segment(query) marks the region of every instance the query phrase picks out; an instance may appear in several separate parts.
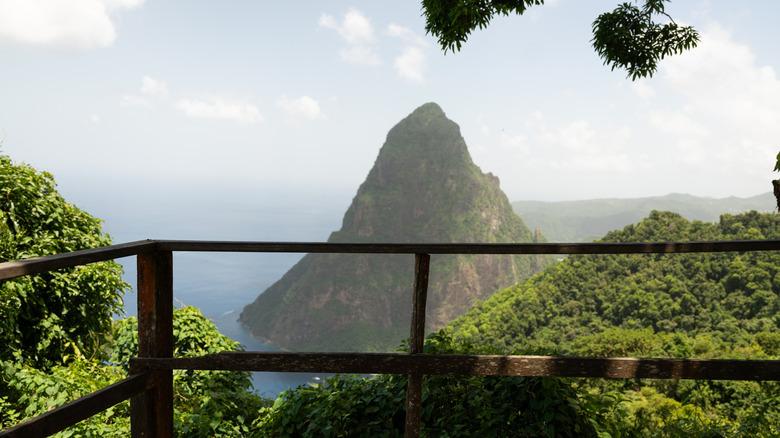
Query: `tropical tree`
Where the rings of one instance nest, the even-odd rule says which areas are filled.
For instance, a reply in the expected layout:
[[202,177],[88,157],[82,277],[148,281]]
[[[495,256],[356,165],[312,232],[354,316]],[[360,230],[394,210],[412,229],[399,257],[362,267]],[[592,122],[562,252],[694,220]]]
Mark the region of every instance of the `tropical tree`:
[[[38,368],[46,368],[78,358],[98,357],[111,334],[112,315],[122,314],[122,296],[129,287],[122,279],[122,266],[114,261],[108,261],[9,280],[0,284],[0,361],[21,361]],[[112,239],[102,230],[101,221],[68,202],[57,192],[54,178],[49,172],[39,172],[25,164],[14,164],[8,156],[0,155],[0,262],[43,256],[109,245]]]
[[[657,68],[657,62],[666,57],[696,47],[699,37],[697,31],[691,27],[677,25],[669,14],[665,13],[665,4],[670,0],[641,0],[641,8],[628,2],[619,5],[614,11],[600,14],[592,24],[593,34],[592,45],[605,64],[615,68],[625,69],[632,80],[653,75]],[[437,38],[444,52],[460,50],[473,30],[486,28],[496,15],[522,14],[531,6],[544,4],[544,0],[422,0],[423,14],[426,18],[426,31]],[[669,20],[664,23],[657,22],[658,18]]]
[[[0,286],[0,429],[6,428],[118,381],[127,375],[127,358],[137,356],[137,319],[114,320],[123,312],[122,294],[130,287],[121,279],[122,265],[109,261],[4,281]],[[14,164],[8,156],[0,155],[0,262],[17,260],[109,245],[112,238],[102,231],[101,221],[68,202],[57,192],[53,176],[24,164]],[[176,432],[178,436],[247,436],[251,425],[268,401],[254,394],[249,373],[208,371],[176,372],[174,379]],[[174,310],[175,357],[184,357],[239,350],[243,347],[225,336],[194,307]],[[59,433],[59,437],[78,436],[82,437],[129,436],[129,403],[124,402]]]

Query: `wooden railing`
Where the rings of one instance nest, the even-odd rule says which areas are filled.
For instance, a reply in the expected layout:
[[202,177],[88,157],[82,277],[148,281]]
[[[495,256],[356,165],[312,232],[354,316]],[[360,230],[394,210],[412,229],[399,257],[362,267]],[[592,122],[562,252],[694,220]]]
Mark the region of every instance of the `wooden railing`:
[[[408,374],[406,422],[406,437],[418,437],[421,431],[422,375],[484,375],[731,380],[780,380],[780,360],[711,360],[472,355],[431,355],[422,353],[425,330],[425,311],[431,254],[603,254],[780,251],[780,240],[699,242],[540,244],[366,244],[235,242],[148,240],[0,264],[0,280],[130,256],[137,256],[139,357],[130,359],[130,374],[128,378],[1,432],[0,437],[32,438],[51,435],[129,398],[131,402],[131,423],[132,437],[173,437],[173,369],[296,372]],[[182,251],[241,252],[410,254],[415,256],[414,286],[409,353],[302,353],[280,352],[226,352],[194,358],[173,358],[173,315],[172,253]]]

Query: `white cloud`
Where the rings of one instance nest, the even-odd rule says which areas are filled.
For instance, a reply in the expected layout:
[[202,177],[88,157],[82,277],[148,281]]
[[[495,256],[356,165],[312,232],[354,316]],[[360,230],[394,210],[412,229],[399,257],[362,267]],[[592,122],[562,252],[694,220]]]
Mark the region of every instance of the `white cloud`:
[[772,67],[755,65],[755,57],[748,46],[733,42],[729,33],[718,25],[712,25],[702,33],[702,40],[698,47],[691,52],[670,59],[661,65],[665,80],[676,90],[688,96],[692,101],[690,110],[702,111],[709,115],[730,123],[749,123],[759,125],[777,124],[780,120],[780,84]]
[[600,153],[600,148],[597,143],[593,141],[595,136],[595,132],[590,126],[588,122],[584,120],[579,120],[559,128],[556,132],[544,134],[551,136],[552,140],[560,146],[571,151],[579,151],[592,154]]
[[768,191],[780,137],[780,82],[776,65],[768,66],[771,60],[760,62],[754,50],[718,25],[698,26],[702,35],[699,47],[683,54],[670,57],[661,62],[658,73],[650,80],[624,83],[625,99],[611,109],[612,117],[607,113],[545,110],[544,114],[528,112],[526,116],[517,120],[511,130],[483,141],[505,154],[485,155],[490,161],[488,166],[512,184],[522,187],[529,180],[549,178],[552,174],[561,181],[562,187],[573,179],[564,196],[570,199],[593,197],[594,193],[627,196],[640,189],[645,194],[684,191],[706,196],[753,195],[761,188]]
[[703,140],[708,137],[710,133],[707,128],[693,120],[689,115],[682,111],[655,111],[650,113],[649,119],[651,124],[662,131],[676,136],[693,138]]
[[123,95],[120,101],[120,106],[127,107],[149,107],[153,104],[149,99],[143,96],[134,95],[130,94],[125,94],[127,95]]
[[338,33],[339,26],[334,17],[330,15],[323,13],[320,17],[318,21],[318,26],[336,30]]
[[144,0],[103,0],[103,2],[109,10],[121,8],[132,8],[140,6],[146,1]]
[[[616,183],[639,174],[650,172],[655,164],[637,145],[637,139],[632,129],[627,126],[601,122],[597,119],[570,119],[556,112],[543,113],[537,110],[528,112],[524,118],[511,117],[498,124],[503,129],[491,129],[496,135],[482,139],[487,144],[474,151],[474,160],[500,177],[507,193],[516,199],[527,199],[528,193],[547,190],[528,185],[528,181],[545,181],[557,191],[559,199],[574,199],[592,197],[595,188],[608,193],[626,189]],[[482,123],[478,118],[477,125]],[[512,190],[520,191],[512,194]]]
[[[370,20],[358,10],[351,7],[340,22],[333,16],[323,13],[318,20],[319,27],[334,30],[348,45],[338,51],[342,60],[353,64],[375,66],[383,64],[375,48],[375,32]],[[424,75],[427,65],[427,56],[423,49],[428,47],[429,43],[422,37],[410,29],[396,24],[392,23],[388,26],[386,35],[402,40],[404,45],[400,55],[395,58],[394,67],[398,74],[408,81],[419,83],[424,82]]]
[[81,51],[110,46],[115,40],[117,35],[116,26],[112,19],[121,9],[130,9],[140,6],[145,0],[0,0],[0,42],[47,49]]
[[322,14],[319,21],[320,26],[332,29],[336,31],[343,38],[350,44],[360,44],[373,42],[374,36],[372,27],[369,20],[358,10],[351,8],[345,15],[340,26],[333,17],[326,14]]
[[351,63],[367,65],[377,65],[381,63],[380,59],[371,46],[374,41],[374,30],[369,20],[358,10],[352,8],[345,14],[341,23],[338,23],[334,17],[326,14],[322,14],[318,22],[319,26],[336,31],[348,44],[347,48],[340,50],[341,57],[346,61]]
[[122,106],[140,106],[149,107],[153,104],[152,99],[157,98],[164,98],[168,96],[168,89],[166,83],[152,78],[149,76],[144,76],[142,79],[142,84],[140,88],[141,96],[129,94],[123,95],[120,104]]
[[556,168],[574,171],[605,171],[623,173],[628,173],[637,166],[637,159],[630,154],[626,149],[632,137],[632,132],[630,128],[626,127],[613,128],[598,130],[594,128],[586,121],[576,121],[560,127],[553,131],[543,131],[536,133],[534,139],[536,144],[543,148],[557,148],[557,152],[550,156],[548,165],[552,168]]
[[482,134],[483,135],[487,137],[491,136],[492,132],[492,131],[489,126],[485,123],[483,114],[479,114],[476,119],[476,123],[479,129]]
[[531,155],[531,148],[528,142],[528,136],[524,134],[509,135],[502,132],[499,142],[499,147],[504,150],[511,151],[519,158],[525,158]]
[[350,63],[373,66],[381,64],[379,57],[374,53],[374,49],[370,47],[362,45],[354,45],[340,50],[339,52],[342,59]]
[[410,44],[422,47],[428,47],[429,43],[425,39],[409,28],[398,25],[391,23],[388,27],[388,32],[391,36],[395,37],[400,38],[407,43]]
[[631,83],[631,87],[638,97],[645,99],[650,98],[655,96],[656,94],[653,88],[649,86],[646,80],[640,79]]
[[408,80],[414,82],[421,83],[425,81],[424,72],[427,67],[427,58],[424,53],[419,47],[410,46],[405,48],[400,56],[395,59],[394,66],[399,75]]
[[142,83],[141,92],[147,95],[155,97],[164,97],[168,95],[168,90],[167,86],[164,82],[156,80],[148,76],[144,76],[142,79]]
[[[183,112],[188,117],[221,119],[226,120],[231,120],[243,125],[252,124],[265,121],[257,106],[248,101],[217,95],[197,98],[182,98],[175,101],[173,107]],[[163,103],[168,105],[175,99],[168,99],[169,91],[167,84],[163,81],[155,79],[147,75],[142,77],[141,84],[138,94],[126,94],[121,98],[120,106],[151,107],[156,103]]]
[[405,79],[412,82],[421,83],[425,81],[424,73],[427,68],[427,56],[424,49],[430,45],[424,39],[410,29],[405,27],[394,24],[390,24],[388,28],[388,33],[393,37],[401,39],[407,45],[403,48],[401,54],[394,60],[394,67],[398,74]]
[[651,122],[673,132],[675,140],[682,146],[681,152],[687,156],[687,162],[725,173],[736,168],[755,169],[754,173],[772,167],[780,133],[780,84],[773,67],[756,65],[756,58],[749,46],[735,42],[728,31],[717,24],[713,24],[702,30],[701,41],[697,48],[682,55],[672,57],[660,64],[660,76],[665,84],[684,99],[676,108],[664,110],[674,119],[660,120],[657,115],[651,118]]
[[303,117],[312,120],[323,120],[326,118],[324,114],[321,110],[318,101],[308,96],[303,96],[296,99],[288,98],[285,94],[277,100],[276,105],[289,115],[295,118]]
[[215,97],[206,99],[180,99],[175,105],[176,108],[182,111],[189,117],[231,120],[243,125],[253,124],[259,122],[263,122],[264,118],[257,107],[250,103],[238,100],[220,97]]
[[524,122],[525,132],[519,135],[502,135],[502,147],[517,150],[521,157],[529,155],[532,149],[536,165],[549,168],[572,171],[595,171],[630,172],[636,165],[626,148],[631,144],[633,133],[629,127],[595,127],[587,120],[577,120],[549,128],[542,113],[536,110],[530,118]]

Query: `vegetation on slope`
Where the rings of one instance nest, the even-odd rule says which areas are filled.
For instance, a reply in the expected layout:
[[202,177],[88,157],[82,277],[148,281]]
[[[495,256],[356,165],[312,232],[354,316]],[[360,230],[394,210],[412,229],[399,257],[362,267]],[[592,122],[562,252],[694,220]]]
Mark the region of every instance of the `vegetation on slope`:
[[[504,350],[539,348],[555,350],[566,355],[760,359],[777,358],[780,353],[780,332],[778,328],[780,255],[776,252],[706,254],[571,256],[529,280],[501,292],[450,324],[449,328],[455,338]],[[661,431],[670,436],[694,431],[726,434],[712,436],[772,436],[780,423],[780,390],[776,382],[680,381],[607,382],[591,380],[586,385],[598,393],[625,397],[623,405],[630,419],[623,428],[631,436],[653,436]],[[689,221],[674,213],[653,212],[646,220],[606,235],[602,241],[619,242],[778,239],[780,216],[753,212],[733,216],[724,214],[718,224]]]
[[[742,254],[720,253],[661,255],[574,255],[527,281],[500,292],[452,323],[450,327],[456,337],[504,349],[519,349],[542,346],[568,353],[573,351],[572,343],[583,336],[599,333],[610,327],[633,329],[650,329],[656,332],[711,336],[712,340],[740,346],[759,332],[778,332],[780,254],[773,252],[751,252]],[[602,242],[621,242],[731,240],[779,238],[780,215],[752,213],[734,216],[724,215],[719,224],[688,221],[676,213],[653,212],[646,220],[606,235]]]

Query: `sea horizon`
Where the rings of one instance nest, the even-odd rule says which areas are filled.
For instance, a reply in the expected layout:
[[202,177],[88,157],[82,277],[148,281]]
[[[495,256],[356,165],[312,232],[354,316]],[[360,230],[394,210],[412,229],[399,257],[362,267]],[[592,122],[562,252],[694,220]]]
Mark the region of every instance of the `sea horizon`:
[[[205,209],[201,200],[180,198],[173,204],[162,199],[124,199],[115,203],[101,203],[97,210],[79,206],[104,221],[103,230],[112,236],[114,243],[123,243],[152,238],[195,240],[270,241],[325,242],[332,231],[338,230],[346,207],[334,197],[320,196],[318,202],[303,203],[296,207],[286,196],[277,198],[258,199],[254,202],[238,198],[218,200]],[[213,321],[221,333],[244,346],[247,351],[280,351],[277,347],[257,339],[237,320],[242,309],[283,276],[304,254],[254,253],[174,252],[173,257],[173,285],[174,303],[176,307],[193,306],[201,310],[205,317]],[[321,379],[324,375],[301,373],[252,372],[255,390],[263,396],[275,398],[281,391]],[[123,278],[133,289],[124,296],[124,314],[117,318],[136,316],[137,312],[137,272],[135,256],[116,259],[124,268]],[[153,215],[138,213],[153,211]],[[137,206],[143,202],[143,209]]]

